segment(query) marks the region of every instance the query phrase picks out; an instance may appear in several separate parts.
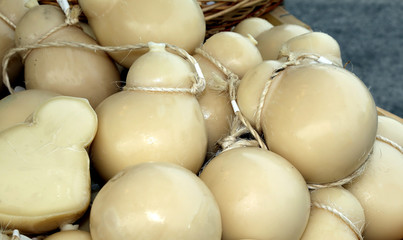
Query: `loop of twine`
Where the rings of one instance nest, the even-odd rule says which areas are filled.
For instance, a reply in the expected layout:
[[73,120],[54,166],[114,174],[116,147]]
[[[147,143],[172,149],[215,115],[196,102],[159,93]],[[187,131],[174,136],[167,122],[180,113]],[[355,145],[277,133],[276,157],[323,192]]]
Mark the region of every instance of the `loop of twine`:
[[[94,44],[90,44],[77,42],[51,42],[47,43],[42,43],[23,46],[14,48],[9,50],[3,59],[3,67],[2,71],[3,81],[6,86],[12,95],[15,92],[11,86],[7,72],[7,67],[9,63],[11,57],[18,52],[31,50],[40,48],[61,47],[67,47],[89,49],[89,50],[98,51],[112,52],[121,51],[129,51],[141,49],[145,49],[149,48],[148,44],[142,43],[133,45],[115,46],[102,46]],[[194,66],[196,74],[194,76],[194,82],[191,88],[163,88],[143,87],[139,87],[127,88],[127,90],[154,91],[163,92],[189,93],[194,94],[198,94],[204,91],[206,83],[204,77],[196,60],[189,54],[184,50],[176,46],[169,44],[165,44],[165,46],[170,49],[173,50],[183,57]]]
[[14,30],[16,29],[16,25],[7,17],[1,12],[0,13],[0,19],[2,20],[7,24]]
[[318,184],[311,183],[307,184],[308,188],[308,189],[313,190],[332,187],[342,186],[346,184],[351,182],[354,179],[362,175],[364,172],[369,162],[369,159],[373,152],[373,147],[370,152],[368,154],[365,160],[360,166],[360,167],[353,172],[353,173],[346,177],[342,179],[332,182],[328,183]]
[[388,144],[393,147],[399,151],[403,154],[403,147],[401,146],[397,143],[385,137],[380,135],[376,135],[376,139],[383,142]]
[[238,116],[235,116],[232,122],[231,121],[230,131],[229,135],[219,140],[218,143],[221,146],[222,152],[232,149],[240,147],[258,147],[259,143],[255,140],[249,140],[240,138],[241,136],[250,132],[248,128],[240,121]]
[[312,206],[314,206],[314,207],[328,211],[340,218],[345,223],[349,226],[349,227],[355,234],[359,240],[363,240],[362,233],[361,235],[361,230],[357,228],[353,222],[342,213],[336,209],[324,204],[319,203],[314,201],[313,203],[312,201]]
[[[207,52],[200,48],[198,48],[194,51],[207,59],[223,72],[227,77],[228,92],[229,94],[230,100],[232,103],[237,105],[236,101],[237,89],[240,82],[239,76],[235,74]],[[261,148],[266,150],[268,149],[265,143],[256,130],[252,126],[249,122],[243,115],[239,109],[234,110],[236,117],[234,121],[239,121],[245,126],[246,126],[249,131],[256,140]]]
[[[77,25],[79,22],[79,17],[81,13],[81,9],[78,5],[74,5],[72,8],[66,9],[65,14],[66,18],[64,23],[57,26],[53,28],[39,38],[36,42],[36,44],[40,44],[41,43],[47,38],[54,33],[65,27]],[[22,57],[22,61],[24,64],[26,57],[30,54],[33,49],[28,49],[24,54]]]

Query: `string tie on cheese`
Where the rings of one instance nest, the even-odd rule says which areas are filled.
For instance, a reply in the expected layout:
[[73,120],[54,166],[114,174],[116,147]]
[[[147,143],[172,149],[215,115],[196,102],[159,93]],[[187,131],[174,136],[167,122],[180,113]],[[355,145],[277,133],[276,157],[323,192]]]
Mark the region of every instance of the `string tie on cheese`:
[[351,174],[346,177],[336,181],[332,182],[319,184],[311,183],[307,183],[308,189],[313,190],[326,188],[333,187],[342,186],[349,183],[354,179],[362,175],[366,169],[367,166],[369,162],[370,156],[371,156],[373,152],[373,147],[370,152],[368,154],[366,158],[362,164]]
[[202,48],[198,48],[194,51],[207,59],[223,72],[227,77],[225,84],[227,86],[230,99],[234,112],[236,116],[235,121],[240,121],[249,130],[252,135],[256,140],[261,148],[267,150],[267,147],[261,136],[259,134],[253,127],[246,118],[245,118],[240,110],[236,101],[237,95],[237,91],[240,81],[239,76],[234,73],[225,66],[223,64]]
[[312,201],[312,206],[318,208],[318,209],[322,209],[328,211],[333,214],[340,218],[355,234],[359,240],[363,240],[362,234],[362,230],[364,229],[358,229],[354,223],[347,217],[341,212],[335,208],[329,206],[324,204],[319,203],[314,201],[313,203]]
[[[39,38],[36,42],[37,44],[41,43],[50,36],[61,29],[70,26],[78,26],[79,21],[79,17],[81,13],[81,9],[78,5],[74,5],[72,8],[68,7],[67,9],[65,5],[61,5],[66,17],[64,23],[57,26],[51,29],[46,33]],[[24,64],[25,60],[33,49],[28,49],[22,57],[22,61]]]
[[[296,66],[304,64],[313,64],[317,63],[333,65],[339,67],[325,57],[315,54],[304,54],[296,56],[292,55],[286,56],[287,60],[278,68],[274,70],[272,74],[269,78],[265,85],[259,100],[258,108],[255,116],[256,120],[256,130],[260,133],[262,130],[261,121],[264,104],[273,82],[280,79],[279,76],[284,73],[286,69],[292,66]],[[373,151],[372,148],[370,152],[367,156],[363,164],[350,175],[342,179],[333,182],[320,184],[308,183],[307,185],[310,190],[332,187],[341,186],[350,182],[354,179],[362,174],[366,168],[369,159]]]
[[[148,49],[149,47],[148,43],[143,43],[131,45],[117,46],[102,46],[95,44],[91,44],[76,42],[52,42],[35,44],[18,47],[9,50],[3,59],[3,70],[2,68],[3,81],[5,85],[8,89],[12,95],[14,91],[10,83],[9,78],[7,72],[7,67],[9,63],[11,57],[18,52],[27,51],[40,48],[63,47],[79,48],[91,50],[96,51],[113,52],[122,51],[130,51],[144,49]],[[136,87],[124,88],[124,90],[129,90],[133,91],[135,90],[155,92],[187,93],[190,93],[196,95],[204,91],[206,84],[205,80],[199,65],[195,59],[189,54],[184,50],[176,46],[169,44],[165,43],[166,48],[168,48],[174,51],[193,65],[194,69],[196,73],[193,79],[193,85],[189,88],[168,88],[146,87]]]
[[398,150],[402,155],[403,153],[403,147],[401,146],[397,143],[383,136],[379,135],[377,135],[376,138],[376,140],[386,143]]

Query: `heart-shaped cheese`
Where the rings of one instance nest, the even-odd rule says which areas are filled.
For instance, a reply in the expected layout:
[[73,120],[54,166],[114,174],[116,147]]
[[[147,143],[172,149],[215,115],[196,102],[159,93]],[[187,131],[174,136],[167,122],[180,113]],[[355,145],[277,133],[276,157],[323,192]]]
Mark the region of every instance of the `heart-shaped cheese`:
[[89,205],[91,192],[90,184],[89,158],[86,148],[93,141],[97,128],[97,117],[87,99],[61,96],[52,98],[41,105],[26,123],[16,125],[1,132],[0,137],[0,185],[0,225],[26,233],[40,233],[55,229],[61,225],[73,222],[83,215]]

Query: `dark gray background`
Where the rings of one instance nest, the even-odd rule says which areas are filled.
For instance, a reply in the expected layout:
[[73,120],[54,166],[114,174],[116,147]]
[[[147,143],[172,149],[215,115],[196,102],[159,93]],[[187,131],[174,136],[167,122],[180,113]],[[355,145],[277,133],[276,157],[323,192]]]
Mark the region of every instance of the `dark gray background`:
[[351,61],[347,68],[361,79],[370,90],[377,105],[382,108],[403,118],[403,0],[339,0],[335,1],[323,0],[284,0],[283,6],[286,10],[299,19],[310,26],[315,31],[319,31],[327,33],[337,40],[340,46],[343,62]]

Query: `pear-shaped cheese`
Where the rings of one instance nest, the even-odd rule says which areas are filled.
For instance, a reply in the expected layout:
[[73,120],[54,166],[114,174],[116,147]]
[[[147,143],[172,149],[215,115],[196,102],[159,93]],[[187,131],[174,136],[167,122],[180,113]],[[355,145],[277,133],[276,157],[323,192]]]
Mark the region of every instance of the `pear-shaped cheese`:
[[89,146],[96,133],[97,125],[97,116],[86,99],[70,97],[54,97],[41,105],[38,110],[34,112],[29,122],[16,125],[5,130],[0,133],[0,179],[4,184],[0,184],[0,225],[26,233],[41,233],[55,229],[63,224],[72,223],[84,214],[89,204],[90,198],[90,184],[89,157],[85,148]]
[[190,88],[195,74],[190,64],[180,56],[167,51],[162,47],[153,44],[148,52],[136,60],[129,70],[126,82],[126,88],[145,87],[145,91],[138,89],[121,91],[105,99],[96,109],[99,119],[99,129],[92,146],[92,158],[94,166],[103,178],[107,180],[126,167],[143,162],[156,161],[170,162],[178,164],[194,172],[198,172],[205,158],[207,149],[207,134],[200,106],[195,96],[189,93],[182,93],[165,91],[159,92],[152,91],[152,87],[167,88]]
[[[25,83],[27,89],[41,89],[53,91],[63,95],[87,98],[94,108],[105,98],[118,91],[120,76],[119,72],[114,63],[105,52],[91,50],[87,48],[78,48],[63,46],[65,47],[39,48],[35,48],[26,56],[24,68],[25,72]],[[49,5],[39,5],[29,10],[20,21],[16,28],[16,43],[17,47],[22,47],[26,45],[35,44],[39,41],[44,44],[52,42],[75,42],[92,45],[97,45],[97,42],[82,30],[76,26],[66,26],[48,35],[51,30],[65,23],[65,16],[61,9],[55,6]],[[44,40],[42,36],[47,36]]]

